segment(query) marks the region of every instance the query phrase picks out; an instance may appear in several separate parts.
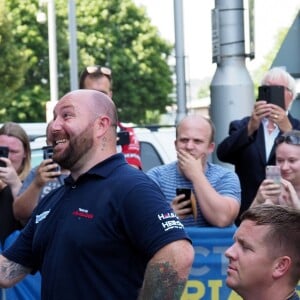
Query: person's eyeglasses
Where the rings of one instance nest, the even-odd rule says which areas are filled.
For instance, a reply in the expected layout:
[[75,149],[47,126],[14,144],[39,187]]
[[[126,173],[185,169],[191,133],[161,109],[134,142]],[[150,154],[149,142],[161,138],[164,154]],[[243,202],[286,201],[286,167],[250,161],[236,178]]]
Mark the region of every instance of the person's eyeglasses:
[[295,145],[300,145],[300,136],[289,135],[285,136],[281,135],[283,136],[279,136],[275,141],[276,146],[277,145],[282,143],[284,142],[288,144]]
[[102,74],[110,78],[111,80],[112,72],[110,68],[97,65],[93,65],[95,66],[87,66],[86,69],[87,73],[90,74]]

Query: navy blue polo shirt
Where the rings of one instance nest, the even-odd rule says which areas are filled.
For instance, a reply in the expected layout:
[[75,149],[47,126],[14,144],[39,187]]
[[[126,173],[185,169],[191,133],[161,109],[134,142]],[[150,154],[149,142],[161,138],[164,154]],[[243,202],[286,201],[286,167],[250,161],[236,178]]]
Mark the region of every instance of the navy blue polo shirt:
[[14,245],[2,254],[9,259],[31,268],[35,271],[40,270],[42,275],[42,299],[136,299],[142,284],[144,271],[148,261],[163,246],[173,241],[188,238],[181,223],[171,209],[157,185],[141,171],[134,168],[127,164],[122,154],[117,154],[97,165],[74,181],[69,176],[65,181],[65,185],[53,191],[42,200],[34,211],[31,219]]

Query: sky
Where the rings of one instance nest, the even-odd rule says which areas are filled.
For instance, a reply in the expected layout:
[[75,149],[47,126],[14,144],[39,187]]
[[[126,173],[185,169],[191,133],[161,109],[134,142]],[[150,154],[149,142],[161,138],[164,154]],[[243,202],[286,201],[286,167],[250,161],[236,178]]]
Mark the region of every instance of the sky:
[[[212,77],[217,65],[212,63],[211,40],[211,11],[215,6],[215,1],[211,0],[182,0],[183,6],[184,41],[185,55],[187,58],[185,67],[188,79],[201,79],[207,77]],[[275,42],[276,35],[281,28],[286,27],[290,27],[300,9],[300,0],[255,0],[255,60],[246,59],[247,67],[249,71],[258,67],[263,63],[265,55],[270,52]],[[153,25],[157,27],[162,37],[174,43],[175,38],[174,31],[174,11],[173,6],[174,0],[133,0],[138,5],[144,5],[151,20]]]

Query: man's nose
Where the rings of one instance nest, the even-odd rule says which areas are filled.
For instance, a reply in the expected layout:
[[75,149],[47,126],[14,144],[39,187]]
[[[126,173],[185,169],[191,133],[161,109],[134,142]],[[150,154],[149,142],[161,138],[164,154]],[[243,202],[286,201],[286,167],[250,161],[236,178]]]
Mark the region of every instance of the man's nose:
[[193,148],[194,146],[194,145],[193,141],[189,140],[186,144],[186,148],[189,149]]
[[54,119],[51,125],[51,127],[52,131],[56,131],[60,129],[61,127],[61,121],[59,117],[58,117]]

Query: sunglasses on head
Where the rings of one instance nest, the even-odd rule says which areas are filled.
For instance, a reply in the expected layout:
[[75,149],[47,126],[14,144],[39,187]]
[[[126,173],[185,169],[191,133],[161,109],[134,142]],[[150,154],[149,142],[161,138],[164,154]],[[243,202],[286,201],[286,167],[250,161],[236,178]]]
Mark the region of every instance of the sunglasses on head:
[[279,136],[275,141],[276,146],[277,145],[285,142],[285,143],[293,145],[300,145],[300,136],[288,135],[287,136],[281,135],[283,136]]
[[97,65],[92,65],[94,66],[87,66],[86,68],[86,72],[89,74],[102,74],[110,78],[111,78],[112,72],[110,68]]

